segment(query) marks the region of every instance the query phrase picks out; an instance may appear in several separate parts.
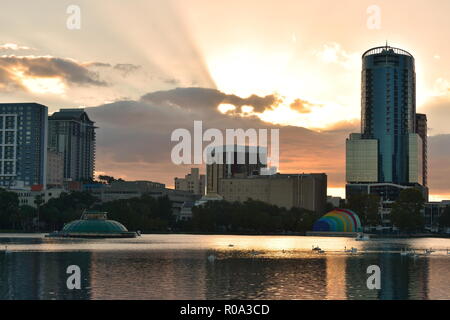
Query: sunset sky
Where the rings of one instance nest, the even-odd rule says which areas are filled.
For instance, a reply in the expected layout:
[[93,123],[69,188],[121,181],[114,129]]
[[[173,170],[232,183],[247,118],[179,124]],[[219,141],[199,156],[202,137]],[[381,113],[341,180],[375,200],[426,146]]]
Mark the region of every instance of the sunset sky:
[[[173,185],[173,178],[187,173],[188,167],[173,166],[170,159],[170,133],[177,128],[192,129],[194,120],[203,120],[207,128],[280,128],[281,158],[280,172],[324,172],[328,174],[329,194],[342,195],[345,182],[345,139],[350,132],[359,132],[361,55],[369,48],[388,44],[409,51],[416,59],[417,87],[417,110],[429,116],[429,168],[432,199],[450,199],[450,18],[450,0],[349,1],[254,0],[135,0],[131,1],[109,0],[84,1],[17,0],[2,2],[0,25],[0,102],[32,101],[47,105],[51,113],[61,108],[86,106],[91,117],[98,124],[97,159],[97,172],[130,179],[147,179]],[[65,24],[70,15],[66,11],[71,4],[81,8],[81,29],[69,30]],[[373,5],[380,10],[379,28],[371,28],[368,22],[373,16]]]

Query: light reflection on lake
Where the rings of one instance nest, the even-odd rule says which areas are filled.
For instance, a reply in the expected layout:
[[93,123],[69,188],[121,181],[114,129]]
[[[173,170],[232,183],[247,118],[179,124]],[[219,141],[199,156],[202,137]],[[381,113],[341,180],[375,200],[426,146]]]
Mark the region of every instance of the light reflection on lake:
[[[359,242],[349,238],[279,236],[176,235],[147,235],[134,239],[95,240],[49,239],[42,235],[0,234],[0,299],[450,299],[450,256],[446,253],[450,245],[450,239],[429,238],[411,239],[377,239]],[[66,286],[66,268],[70,265],[79,265],[82,272],[82,290],[68,290]],[[366,270],[369,265],[379,265],[381,269],[381,290],[369,290],[366,285],[367,276]],[[416,258],[400,256],[399,251],[404,248],[413,248],[420,255]],[[345,248],[358,247],[358,254],[353,255],[343,252]],[[317,245],[327,252],[323,254],[313,253],[310,248]],[[428,256],[423,254],[423,250],[431,248],[437,251]],[[1,251],[8,244],[8,254]],[[207,258],[214,254],[214,262]]]

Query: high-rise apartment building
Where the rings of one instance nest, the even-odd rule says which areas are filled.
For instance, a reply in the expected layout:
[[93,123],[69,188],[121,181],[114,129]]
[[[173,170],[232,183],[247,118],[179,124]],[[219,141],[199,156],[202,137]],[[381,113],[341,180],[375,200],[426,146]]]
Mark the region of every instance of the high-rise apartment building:
[[48,108],[43,105],[35,103],[5,103],[0,105],[0,186],[5,187],[24,186],[28,187],[36,185],[46,186],[47,150],[47,134]]
[[371,189],[360,186],[369,184],[418,187],[425,191],[427,169],[426,154],[426,117],[422,115],[416,115],[416,81],[414,57],[409,53],[401,49],[386,46],[369,49],[362,57],[361,115],[361,133],[351,134],[346,143],[346,176],[347,184],[346,189],[347,197],[362,190]]
[[64,160],[64,177],[66,180],[79,181],[92,179],[94,175],[95,163],[95,149],[96,145],[95,130],[94,122],[90,120],[84,109],[62,109],[58,112],[55,112],[49,119],[49,147],[54,150],[63,154]]

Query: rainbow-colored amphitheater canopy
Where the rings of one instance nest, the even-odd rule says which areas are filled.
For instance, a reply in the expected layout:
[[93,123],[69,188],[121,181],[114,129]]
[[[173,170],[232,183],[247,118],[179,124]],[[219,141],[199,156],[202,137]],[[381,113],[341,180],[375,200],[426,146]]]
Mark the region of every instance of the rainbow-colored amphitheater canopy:
[[313,231],[346,232],[362,232],[362,227],[361,222],[357,214],[350,210],[346,209],[334,209],[334,210],[326,214],[314,223]]

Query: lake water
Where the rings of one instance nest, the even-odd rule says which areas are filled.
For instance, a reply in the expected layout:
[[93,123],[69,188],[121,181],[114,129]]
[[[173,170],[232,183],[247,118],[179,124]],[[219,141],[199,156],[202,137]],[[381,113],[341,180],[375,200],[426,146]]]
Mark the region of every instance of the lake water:
[[[144,235],[135,239],[94,240],[50,239],[41,234],[26,235],[20,234],[0,234],[0,299],[450,299],[450,256],[446,253],[450,245],[450,239],[427,238],[413,239],[378,239],[357,242],[349,238],[279,236],[178,235]],[[69,265],[78,265],[81,270],[81,290],[69,290],[66,285],[67,275],[66,270]],[[367,267],[371,265],[378,265],[381,270],[381,290],[368,290],[366,283],[368,276]],[[414,248],[419,255],[415,258],[400,255],[401,248]],[[327,252],[321,254],[312,252],[311,247],[317,245]],[[357,247],[358,253],[354,255],[344,252],[344,248]],[[428,256],[422,250],[432,248],[436,251]],[[6,244],[9,251],[3,251]]]

